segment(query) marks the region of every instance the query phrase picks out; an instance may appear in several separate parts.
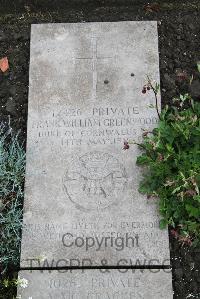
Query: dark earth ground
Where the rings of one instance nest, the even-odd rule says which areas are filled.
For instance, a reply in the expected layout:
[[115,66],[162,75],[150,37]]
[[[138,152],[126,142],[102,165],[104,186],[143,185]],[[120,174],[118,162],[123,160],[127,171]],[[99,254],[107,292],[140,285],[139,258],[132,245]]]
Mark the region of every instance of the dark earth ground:
[[[10,64],[10,68],[8,72],[4,73],[0,72],[0,121],[11,121],[11,125],[15,131],[21,130],[21,138],[25,141],[26,133],[28,90],[29,50],[30,34],[30,23],[58,22],[78,22],[140,20],[158,20],[161,82],[162,100],[163,107],[166,103],[170,104],[173,97],[182,93],[189,91],[195,99],[200,100],[200,75],[197,71],[196,64],[200,59],[200,1],[161,1],[159,6],[154,6],[153,11],[145,10],[143,5],[148,4],[143,1],[95,1],[79,0],[62,1],[60,7],[58,2],[45,0],[40,3],[36,1],[27,1],[24,5],[24,1],[15,2],[3,1],[0,0],[0,58],[7,56]],[[170,234],[171,257],[173,269],[173,285],[175,294],[173,298],[178,299],[190,298],[200,298],[200,248],[193,249],[180,245]],[[188,84],[189,80],[193,75],[193,80],[191,85]]]

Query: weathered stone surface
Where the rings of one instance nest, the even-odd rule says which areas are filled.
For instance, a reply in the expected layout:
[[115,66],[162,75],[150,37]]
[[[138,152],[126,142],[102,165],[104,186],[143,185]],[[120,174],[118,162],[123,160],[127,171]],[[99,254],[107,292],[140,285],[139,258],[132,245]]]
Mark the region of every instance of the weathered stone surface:
[[34,298],[32,299],[113,299],[137,299],[141,298],[146,299],[173,299],[171,273],[167,270],[141,270],[124,270],[124,274],[121,270],[107,270],[110,272],[102,272],[106,270],[73,270],[72,272],[60,273],[57,271],[52,271],[50,274],[47,270],[42,273],[39,271],[34,271],[31,273],[27,271],[20,271],[20,277],[28,279],[28,287],[24,289],[18,287],[18,295],[22,295],[22,299]]
[[139,149],[134,144],[127,152],[122,149],[124,140],[140,140],[143,129],[151,129],[156,125],[157,119],[156,111],[147,107],[155,103],[153,93],[142,94],[142,88],[148,75],[159,83],[159,74],[157,28],[156,22],[120,22],[116,23],[52,24],[33,25],[31,37],[30,76],[28,126],[26,188],[22,245],[21,266],[34,267],[49,267],[91,265],[134,265],[169,264],[168,232],[159,229],[159,220],[155,201],[149,201],[137,191],[142,171],[135,164]]

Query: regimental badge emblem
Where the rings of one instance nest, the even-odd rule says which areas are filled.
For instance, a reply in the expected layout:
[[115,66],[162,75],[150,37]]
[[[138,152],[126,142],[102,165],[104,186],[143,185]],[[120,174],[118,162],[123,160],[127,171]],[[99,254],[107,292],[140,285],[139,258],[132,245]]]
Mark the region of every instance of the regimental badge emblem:
[[125,169],[118,159],[112,155],[108,153],[104,153],[95,151],[83,155],[72,160],[65,174],[63,179],[63,183],[64,189],[69,199],[75,204],[77,208],[81,209],[90,210],[96,210],[103,209],[107,208],[113,204],[116,204],[122,200],[123,193],[127,182],[127,178]]

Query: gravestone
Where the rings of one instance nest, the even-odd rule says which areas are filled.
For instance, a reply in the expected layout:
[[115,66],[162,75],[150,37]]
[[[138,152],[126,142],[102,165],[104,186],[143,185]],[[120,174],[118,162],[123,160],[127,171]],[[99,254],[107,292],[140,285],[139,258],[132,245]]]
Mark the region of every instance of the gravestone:
[[18,294],[23,299],[33,298],[34,299],[113,299],[162,299],[173,299],[172,289],[171,274],[168,270],[128,270],[121,272],[118,270],[109,270],[105,272],[98,270],[73,270],[72,272],[60,273],[57,271],[48,272],[32,271],[34,272],[22,271],[20,273],[20,277],[28,280],[28,285],[26,289],[18,288]]
[[31,36],[30,71],[27,147],[27,161],[24,210],[24,224],[22,236],[21,259],[21,267],[36,268],[56,268],[68,266],[136,266],[170,265],[168,231],[159,229],[159,219],[156,202],[148,199],[137,191],[141,177],[141,171],[135,163],[140,151],[138,146],[132,145],[127,151],[123,151],[123,144],[126,140],[140,142],[143,129],[151,130],[156,124],[158,119],[156,109],[148,108],[155,103],[154,93],[142,94],[142,89],[148,76],[159,83],[159,64],[157,26],[156,22],[119,22],[115,23],[52,24],[32,25]]

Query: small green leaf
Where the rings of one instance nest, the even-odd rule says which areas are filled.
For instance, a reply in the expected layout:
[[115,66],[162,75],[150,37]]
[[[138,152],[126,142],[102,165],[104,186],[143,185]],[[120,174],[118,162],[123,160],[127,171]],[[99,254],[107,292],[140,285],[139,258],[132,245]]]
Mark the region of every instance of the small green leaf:
[[137,158],[136,164],[137,163],[139,165],[143,165],[149,162],[149,157],[146,155],[142,155],[138,157]]
[[195,217],[196,218],[200,217],[200,209],[197,208],[192,206],[193,205],[186,205],[186,209],[187,211],[190,215],[190,217]]
[[160,229],[165,229],[167,227],[168,223],[169,222],[165,219],[161,219],[159,225]]
[[[173,153],[173,148],[171,144],[167,143],[166,146],[167,149],[169,153]],[[167,139],[167,141],[168,141],[168,140]]]
[[197,195],[193,197],[194,199],[195,200],[199,202],[200,204],[200,195]]
[[159,91],[160,87],[161,86],[157,83],[156,82],[155,89],[156,95]]
[[153,192],[152,187],[151,189],[151,185],[150,187],[149,184],[142,182],[139,187],[139,192],[143,194],[152,194]]

